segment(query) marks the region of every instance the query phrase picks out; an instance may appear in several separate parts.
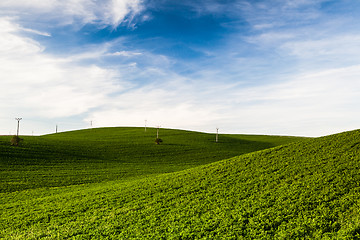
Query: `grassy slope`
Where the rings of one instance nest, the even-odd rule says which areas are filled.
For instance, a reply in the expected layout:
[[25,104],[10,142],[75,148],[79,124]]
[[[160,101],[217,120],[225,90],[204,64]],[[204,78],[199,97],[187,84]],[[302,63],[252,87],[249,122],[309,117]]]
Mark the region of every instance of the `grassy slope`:
[[201,165],[250,152],[271,147],[299,139],[291,137],[265,136],[233,135],[221,135],[219,144],[214,143],[214,135],[194,132],[164,129],[160,129],[160,136],[165,142],[157,147],[154,142],[157,130],[149,128],[145,134],[143,128],[101,128],[55,134],[38,137],[25,137],[20,147],[9,147],[9,136],[0,137],[0,192],[7,192],[44,187],[54,187],[114,180],[127,180],[144,176],[177,171]]
[[2,204],[0,223],[1,229],[0,236],[10,238],[52,238],[137,239],[300,239],[360,239],[360,131],[354,131],[316,139],[311,139],[252,153],[226,160],[173,173],[164,174],[132,181],[122,182],[117,181],[47,189],[33,189],[0,195]]

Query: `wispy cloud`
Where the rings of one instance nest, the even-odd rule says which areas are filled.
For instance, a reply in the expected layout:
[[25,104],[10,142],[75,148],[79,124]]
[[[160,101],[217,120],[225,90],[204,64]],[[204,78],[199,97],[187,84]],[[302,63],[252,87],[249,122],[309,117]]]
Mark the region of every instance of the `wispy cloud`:
[[123,56],[125,57],[138,56],[143,54],[139,52],[123,51],[119,51],[117,52],[106,54],[109,56]]
[[310,39],[290,41],[283,44],[281,48],[285,51],[300,58],[306,58],[308,59],[316,57],[331,57],[348,56],[353,55],[353,57],[357,56],[360,52],[360,48],[359,43],[360,39],[360,35],[356,34],[350,34],[352,35],[334,36],[328,36],[322,39]]
[[46,32],[42,32],[37,30],[26,28],[21,28],[22,31],[23,29],[23,31],[39,35],[49,37],[51,37],[51,34]]
[[[114,27],[118,26],[128,15],[127,23],[128,21],[129,27],[132,23],[132,21],[135,15],[143,10],[143,8],[140,0],[112,0],[112,1],[108,6],[108,13],[111,13],[109,14],[105,13],[103,18],[103,19],[107,19],[108,22],[111,22]],[[108,16],[106,15],[110,16],[108,19],[105,16]]]
[[0,19],[0,29],[2,29],[0,37],[0,58],[1,98],[0,106],[3,115],[10,117],[21,113],[24,118],[29,117],[44,117],[48,118],[63,117],[67,117],[81,114],[86,112],[90,109],[99,106],[112,92],[124,90],[127,86],[125,82],[121,80],[121,75],[115,70],[102,68],[95,65],[83,66],[68,59],[61,58],[45,54],[42,46],[38,42],[20,35],[22,28],[6,19]]
[[23,20],[35,14],[40,18],[44,18],[48,21],[55,20],[57,24],[67,25],[72,24],[87,24],[87,23],[103,25],[110,25],[115,28],[120,24],[124,22],[131,25],[134,16],[143,10],[142,4],[141,0],[107,0],[103,1],[87,0],[69,0],[33,1],[20,0],[14,1],[8,0],[0,1],[0,14],[5,15],[14,15],[21,16]]
[[[346,130],[350,127],[356,127],[356,123],[352,119],[360,117],[358,113],[354,110],[359,103],[358,96],[360,92],[360,83],[356,80],[360,74],[360,65],[347,68],[342,68],[302,75],[288,75],[288,81],[258,86],[245,86],[220,83],[218,84],[206,82],[206,79],[197,80],[187,79],[180,76],[172,75],[173,82],[156,83],[130,90],[125,93],[118,95],[101,108],[91,112],[87,118],[88,121],[93,120],[100,126],[141,126],[146,118],[150,126],[160,125],[164,127],[188,129],[212,132],[216,126],[220,128],[222,132],[232,133],[237,132],[248,133],[287,134],[311,136],[319,136]],[[171,72],[167,72],[168,77]]]

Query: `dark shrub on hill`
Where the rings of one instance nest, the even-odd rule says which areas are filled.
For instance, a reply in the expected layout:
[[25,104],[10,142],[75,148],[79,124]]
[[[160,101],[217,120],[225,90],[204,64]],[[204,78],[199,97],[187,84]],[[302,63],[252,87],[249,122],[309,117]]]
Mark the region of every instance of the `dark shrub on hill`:
[[163,140],[159,138],[156,138],[155,141],[155,143],[159,145],[159,144],[163,142]]
[[10,141],[12,146],[18,146],[21,140],[22,142],[23,140],[23,139],[15,135],[15,136],[12,137]]

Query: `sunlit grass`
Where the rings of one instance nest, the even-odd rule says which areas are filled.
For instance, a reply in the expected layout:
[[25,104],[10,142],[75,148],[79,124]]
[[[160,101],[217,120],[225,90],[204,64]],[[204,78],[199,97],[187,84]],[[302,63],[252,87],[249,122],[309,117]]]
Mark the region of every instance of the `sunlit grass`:
[[[210,163],[206,160],[194,167],[167,173],[154,173],[137,178],[121,178],[120,180],[102,181],[83,184],[73,184],[56,187],[42,187],[0,193],[1,208],[0,227],[0,237],[8,239],[188,239],[360,239],[360,173],[360,131],[353,131],[336,135],[314,139],[306,139],[288,144]],[[172,157],[157,161],[163,163],[176,158]],[[204,134],[205,140],[212,144],[210,137]],[[195,144],[183,148],[189,151]],[[46,136],[48,140],[57,136]],[[67,141],[64,133],[63,140]],[[159,146],[165,149],[166,145]],[[179,159],[177,164],[181,166]],[[221,145],[211,145],[217,147]]]

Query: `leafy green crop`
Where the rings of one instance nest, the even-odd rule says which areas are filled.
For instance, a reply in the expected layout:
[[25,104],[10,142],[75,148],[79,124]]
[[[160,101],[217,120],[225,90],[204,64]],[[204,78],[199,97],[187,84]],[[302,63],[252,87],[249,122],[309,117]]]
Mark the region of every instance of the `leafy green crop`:
[[[0,238],[13,239],[360,239],[360,130],[314,139],[307,139],[215,162],[200,160],[198,166],[175,172],[149,175],[136,179],[105,181],[93,183],[55,187],[44,187],[1,193]],[[226,148],[235,143],[230,140],[237,138],[230,135],[228,145],[224,139],[223,146],[216,151],[227,152]],[[167,138],[163,145],[157,146],[151,141],[154,146],[163,148],[167,157],[166,147],[171,148],[171,138]],[[177,161],[180,167],[181,158],[169,157],[159,161]],[[181,150],[191,152],[193,145],[191,144]],[[46,140],[53,138],[60,140],[60,136],[45,136]],[[217,148],[221,145],[213,144],[208,149]],[[68,137],[65,133],[62,140],[66,143]],[[86,154],[75,149],[68,152],[80,153]],[[180,133],[169,129],[169,133]],[[189,138],[184,138],[184,145]]]
[[55,187],[115,180],[122,180],[137,179],[144,176],[177,171],[193,167],[250,152],[275,146],[283,142],[298,140],[300,138],[282,137],[231,135],[222,135],[220,143],[215,143],[214,135],[201,133],[175,130],[161,129],[160,135],[164,142],[160,145],[155,144],[156,129],[148,128],[146,133],[142,128],[100,128],[69,132],[37,137],[25,136],[23,141],[19,147],[10,146],[10,136],[0,136],[0,192],[7,192],[44,187]]

